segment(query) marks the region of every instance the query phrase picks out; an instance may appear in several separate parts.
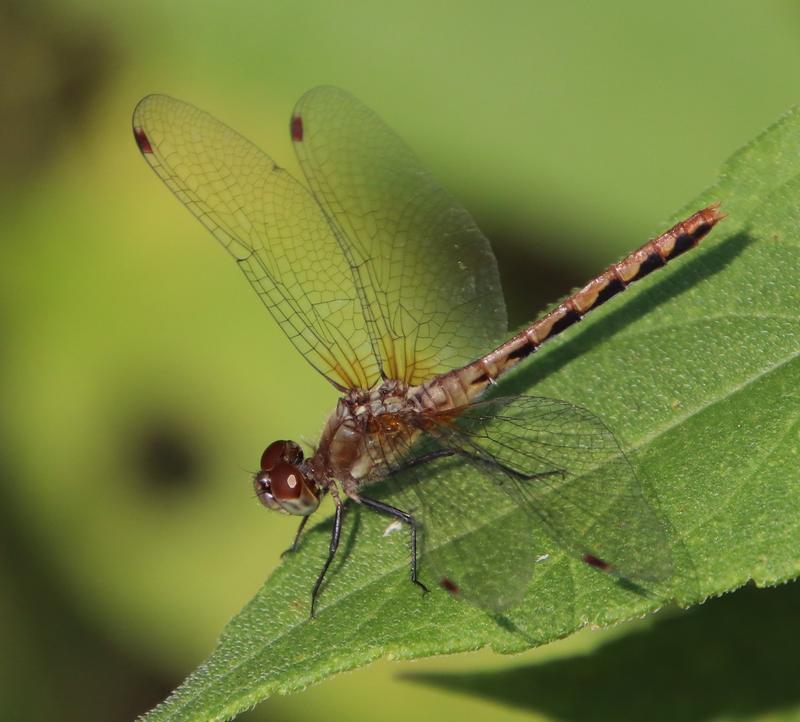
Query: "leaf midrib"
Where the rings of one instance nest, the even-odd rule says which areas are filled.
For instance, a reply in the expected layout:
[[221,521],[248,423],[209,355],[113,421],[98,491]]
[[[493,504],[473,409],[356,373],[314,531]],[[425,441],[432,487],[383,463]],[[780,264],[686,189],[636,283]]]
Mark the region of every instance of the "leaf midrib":
[[724,393],[720,394],[704,403],[698,403],[693,409],[682,415],[675,415],[672,421],[663,424],[653,433],[642,435],[638,441],[628,446],[627,451],[638,451],[653,443],[658,439],[687,421],[713,407],[727,400],[753,384],[769,376],[775,372],[792,363],[800,357],[800,350],[779,362],[763,369],[758,373],[753,374],[737,384],[732,385],[726,388]]

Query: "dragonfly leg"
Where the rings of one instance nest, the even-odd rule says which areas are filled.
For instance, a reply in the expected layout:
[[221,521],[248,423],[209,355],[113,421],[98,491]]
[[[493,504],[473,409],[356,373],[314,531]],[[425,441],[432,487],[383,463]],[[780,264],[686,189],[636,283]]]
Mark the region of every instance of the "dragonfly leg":
[[528,473],[519,471],[503,463],[496,459],[489,459],[477,453],[473,453],[462,449],[456,450],[445,450],[445,453],[439,453],[438,456],[457,455],[476,463],[490,464],[495,467],[500,469],[508,475],[518,479],[526,481],[553,476],[564,477],[566,471],[555,469],[556,470]]
[[310,616],[314,619],[316,608],[316,603],[320,589],[327,571],[335,556],[340,540],[344,506],[337,498],[336,500],[335,515],[328,556],[319,574],[312,591],[311,600],[311,611]]
[[465,454],[466,457],[480,463],[490,463],[495,467],[500,469],[507,474],[512,477],[525,481],[550,477],[554,476],[564,478],[566,472],[563,470],[554,470],[539,472],[527,473],[516,470],[496,460],[490,462],[480,456]]
[[443,458],[455,455],[457,452],[451,449],[439,449],[424,454],[416,458],[405,461],[397,468],[390,470],[389,474],[396,474],[418,465],[424,464],[439,458]]
[[399,474],[410,468],[441,458],[459,456],[480,463],[491,463],[511,476],[523,480],[529,480],[551,476],[564,476],[564,471],[556,470],[528,474],[516,470],[496,460],[489,461],[476,453],[472,453],[463,449],[449,449],[445,448],[426,453],[416,458],[404,462],[401,466],[391,470],[389,474]]
[[299,546],[300,538],[304,528],[307,522],[311,515],[307,516],[304,516],[301,521],[294,538],[292,545],[287,549],[282,552],[281,556],[284,557],[288,555],[296,552]]
[[[417,568],[417,523],[415,519],[411,514],[374,499],[359,495],[359,501],[367,507],[377,511],[394,517],[402,521],[410,527],[411,537],[411,581],[425,592],[429,591],[426,585],[418,579]],[[414,460],[413,464],[419,460]]]

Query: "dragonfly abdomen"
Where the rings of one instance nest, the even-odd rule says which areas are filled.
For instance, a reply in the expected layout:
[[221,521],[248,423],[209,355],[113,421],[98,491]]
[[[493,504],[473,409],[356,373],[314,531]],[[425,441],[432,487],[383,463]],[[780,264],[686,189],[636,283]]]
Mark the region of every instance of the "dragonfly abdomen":
[[605,270],[551,311],[518,334],[480,359],[435,380],[451,403],[461,405],[467,403],[484,391],[487,387],[550,339],[580,320],[589,312],[625,289],[629,285],[661,267],[677,256],[695,247],[724,216],[715,204],[703,209],[677,224]]

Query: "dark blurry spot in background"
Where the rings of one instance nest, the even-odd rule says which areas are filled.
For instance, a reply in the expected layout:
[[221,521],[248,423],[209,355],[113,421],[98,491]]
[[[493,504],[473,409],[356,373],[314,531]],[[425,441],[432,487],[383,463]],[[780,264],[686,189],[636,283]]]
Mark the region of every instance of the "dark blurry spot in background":
[[127,426],[122,432],[122,447],[120,458],[127,461],[135,479],[140,479],[144,492],[181,496],[199,487],[202,483],[205,458],[197,429],[180,417],[162,409],[130,418]]
[[49,163],[60,146],[75,136],[86,118],[94,100],[116,70],[117,58],[108,32],[88,22],[78,11],[22,0],[5,0],[0,3],[0,132],[0,191],[14,191]]

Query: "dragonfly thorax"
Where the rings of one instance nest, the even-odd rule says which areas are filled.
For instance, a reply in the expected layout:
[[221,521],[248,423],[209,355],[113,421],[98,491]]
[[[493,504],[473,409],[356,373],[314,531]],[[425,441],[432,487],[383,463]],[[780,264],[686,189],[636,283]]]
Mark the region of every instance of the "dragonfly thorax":
[[342,482],[346,492],[351,493],[358,484],[377,480],[385,475],[386,467],[400,449],[404,449],[417,433],[413,425],[408,423],[409,417],[419,411],[419,405],[406,383],[390,378],[371,390],[353,389],[345,396],[340,399],[335,410],[330,416],[321,436],[318,450],[312,462],[329,470],[334,478]]
[[354,420],[367,418],[379,414],[399,412],[408,409],[411,403],[408,385],[404,382],[396,379],[386,379],[370,390],[352,389],[349,394],[340,400],[340,406],[343,406],[342,412],[344,416],[348,416]]

